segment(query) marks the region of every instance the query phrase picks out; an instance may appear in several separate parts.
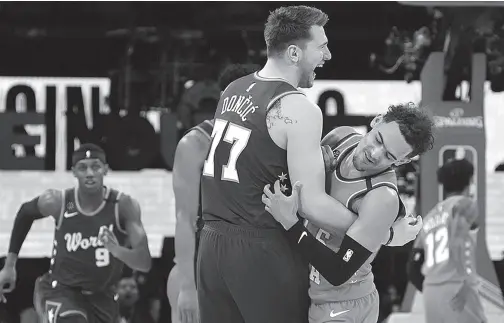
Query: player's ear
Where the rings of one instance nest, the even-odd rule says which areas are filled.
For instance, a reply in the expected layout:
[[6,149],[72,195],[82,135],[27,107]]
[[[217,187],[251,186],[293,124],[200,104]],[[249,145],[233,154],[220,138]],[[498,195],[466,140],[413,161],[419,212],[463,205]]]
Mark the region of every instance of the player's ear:
[[378,125],[382,123],[383,123],[384,119],[383,121],[383,115],[381,114],[379,114],[371,121],[370,126],[373,128]]
[[75,166],[73,166],[72,165],[71,170],[73,174],[73,176],[77,178],[77,174]]
[[302,51],[299,46],[292,44],[294,45],[290,45],[287,49],[287,53],[286,54],[289,60],[295,64],[299,63],[301,61],[302,57]]
[[109,170],[109,166],[108,164],[104,164],[104,171],[103,175],[105,176],[107,175]]

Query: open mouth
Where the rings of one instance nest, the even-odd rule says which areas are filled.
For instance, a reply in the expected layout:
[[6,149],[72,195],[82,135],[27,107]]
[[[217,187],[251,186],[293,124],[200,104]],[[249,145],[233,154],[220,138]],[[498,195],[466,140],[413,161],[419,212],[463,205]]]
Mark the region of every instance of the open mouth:
[[96,182],[97,181],[91,180],[86,180],[85,183],[87,185],[94,185]]

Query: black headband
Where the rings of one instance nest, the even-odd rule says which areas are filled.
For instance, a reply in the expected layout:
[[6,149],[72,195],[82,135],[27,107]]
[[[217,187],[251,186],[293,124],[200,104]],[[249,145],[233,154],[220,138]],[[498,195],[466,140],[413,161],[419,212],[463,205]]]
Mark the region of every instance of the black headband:
[[104,163],[105,165],[106,163],[106,157],[104,152],[90,149],[88,150],[82,150],[74,152],[72,156],[72,164],[74,167],[78,161],[85,159],[98,159]]

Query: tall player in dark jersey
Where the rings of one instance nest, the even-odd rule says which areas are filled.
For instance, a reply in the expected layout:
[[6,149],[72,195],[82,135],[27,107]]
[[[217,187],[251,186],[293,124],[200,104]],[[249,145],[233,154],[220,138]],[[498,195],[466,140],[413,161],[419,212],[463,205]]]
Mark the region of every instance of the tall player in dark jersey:
[[[0,295],[13,289],[16,281],[16,272],[15,267],[17,256],[33,222],[38,219],[51,216],[55,221],[55,235],[50,270],[43,276],[37,280],[34,297],[36,307],[43,311],[47,322],[106,323],[115,322],[118,310],[114,295],[113,287],[121,277],[123,263],[136,270],[146,272],[150,270],[151,260],[146,234],[140,218],[141,213],[139,203],[131,197],[108,187],[104,186],[103,181],[108,169],[105,153],[101,148],[93,144],[83,144],[73,153],[72,160],[73,165],[72,170],[78,181],[78,187],[62,191],[50,189],[34,199],[23,204],[17,214],[12,231],[8,255],[4,267],[0,273]],[[126,247],[126,242],[131,248]]]
[[[350,127],[340,127],[333,130],[321,142],[330,145],[338,155],[336,170],[328,179],[328,189],[332,197],[345,204],[347,208],[358,214],[358,219],[348,228],[342,227],[339,232],[329,233],[325,229],[306,221],[306,228],[298,220],[293,207],[288,205],[280,209],[281,201],[293,203],[297,194],[288,199],[279,190],[277,195],[272,194],[269,188],[265,188],[265,206],[290,232],[294,244],[298,244],[310,260],[312,267],[310,275],[311,284],[309,293],[312,301],[308,321],[312,323],[335,322],[374,323],[378,321],[379,307],[378,294],[374,284],[371,268],[371,262],[382,244],[390,245],[390,241],[385,242],[384,238],[392,227],[399,225],[412,225],[415,235],[411,236],[410,242],[422,227],[421,217],[398,218],[406,214],[399,199],[395,172],[391,167],[409,162],[411,157],[419,155],[430,149],[433,143],[432,129],[433,125],[432,119],[421,110],[409,105],[400,104],[390,107],[386,114],[377,116],[371,123],[372,130],[363,136]],[[398,234],[405,230],[393,230]],[[327,252],[325,245],[333,250]]]
[[486,321],[478,289],[479,281],[476,269],[476,259],[475,254],[477,246],[478,214],[477,203],[470,196],[470,187],[474,172],[474,167],[467,159],[449,161],[438,170],[438,182],[443,185],[448,197],[435,206],[424,218],[424,225],[416,241],[412,251],[412,257],[408,266],[409,278],[418,290],[423,292],[426,318],[426,323],[443,322],[452,322],[463,323],[467,322],[481,323]]
[[231,83],[221,96],[215,116],[211,147],[204,164],[202,180],[202,212],[205,225],[202,230],[197,262],[198,298],[202,323],[212,322],[289,323],[306,322],[309,303],[307,295],[308,283],[308,266],[296,250],[291,247],[282,228],[264,208],[261,199],[264,185],[282,179],[282,190],[287,191],[289,182],[300,181],[305,185],[301,197],[306,216],[312,223],[331,229],[349,225],[355,220],[355,215],[325,192],[325,170],[320,144],[322,129],[322,114],[320,108],[308,100],[296,87],[312,87],[315,76],[314,70],[331,58],[324,26],[328,19],[327,15],[318,9],[304,6],[281,7],[270,14],[264,32],[269,58],[262,70]]
[[[200,183],[202,170],[210,145],[214,120],[206,120],[188,131],[181,139],[177,146],[173,170],[173,188],[175,196],[177,221],[175,235],[175,265],[169,275],[167,285],[167,293],[172,311],[172,323],[199,323],[199,314],[195,281],[195,251],[197,247],[197,223],[200,216]],[[258,70],[258,66],[251,65],[231,64],[224,69],[219,78],[219,85],[222,91],[233,81]]]

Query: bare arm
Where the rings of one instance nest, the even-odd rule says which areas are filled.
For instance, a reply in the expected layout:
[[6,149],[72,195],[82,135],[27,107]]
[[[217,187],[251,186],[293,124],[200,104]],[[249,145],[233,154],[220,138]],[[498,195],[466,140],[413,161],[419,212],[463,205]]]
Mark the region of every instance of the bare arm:
[[177,263],[180,267],[181,281],[181,288],[196,289],[195,285],[194,268],[195,244],[195,235],[199,204],[198,205],[201,175],[204,162],[210,141],[202,136],[199,132],[192,131],[182,138],[179,143],[176,150],[173,171],[173,187],[176,204],[176,219],[177,217],[175,236],[175,252]]
[[127,195],[123,195],[119,201],[119,214],[124,224],[126,233],[131,246],[131,249],[122,246],[118,246],[110,251],[114,256],[122,261],[132,269],[147,272],[150,270],[152,261],[146,233],[141,220],[141,209],[139,203],[131,197]]
[[286,140],[287,158],[291,183],[298,181],[304,184],[301,194],[301,209],[303,216],[318,226],[332,232],[346,231],[356,218],[356,215],[333,198],[325,193],[325,169],[320,144],[322,132],[322,114],[318,106],[314,105],[301,95],[288,95],[272,108],[280,110],[285,117],[291,119],[292,123],[280,122],[271,126],[276,127],[283,127],[286,134]]
[[362,201],[359,211],[359,216],[347,231],[347,235],[363,246],[363,247],[372,252],[377,251],[383,243],[384,237],[388,236],[390,228],[396,219],[399,209],[399,200],[396,192],[388,187],[379,187],[366,194]]
[[18,257],[18,253],[34,221],[46,217],[53,216],[57,224],[61,212],[62,196],[61,191],[53,189],[49,189],[44,192],[38,197],[28,202],[23,203],[17,214],[11,234],[11,238],[8,255],[6,256],[5,266],[15,267]]
[[476,202],[469,198],[463,198],[454,207],[453,211],[454,215],[453,224],[449,241],[449,245],[450,251],[454,256],[457,271],[462,277],[467,277],[470,275],[466,272],[465,261],[465,237],[468,237],[469,232],[477,220],[479,214]]

